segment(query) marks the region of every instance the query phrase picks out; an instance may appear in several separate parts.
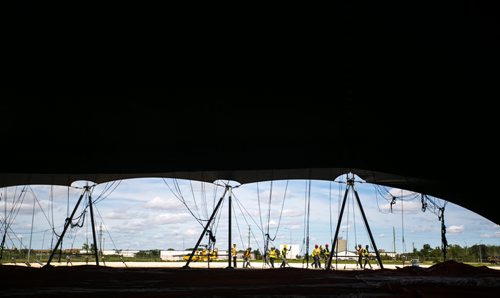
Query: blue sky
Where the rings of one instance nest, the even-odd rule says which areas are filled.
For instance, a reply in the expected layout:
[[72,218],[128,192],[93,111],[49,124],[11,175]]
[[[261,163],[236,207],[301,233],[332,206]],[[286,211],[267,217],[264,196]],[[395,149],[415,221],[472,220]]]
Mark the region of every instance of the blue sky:
[[[97,199],[104,189],[108,189],[96,205],[95,218],[97,227],[103,222],[104,249],[179,249],[193,247],[203,228],[179,199],[180,194],[193,213],[202,220],[208,218],[223,189],[212,184],[195,181],[177,180],[179,191],[174,191],[174,179],[149,178],[145,179],[131,179],[95,186],[92,198]],[[233,206],[233,241],[240,247],[247,246],[249,226],[250,225],[252,248],[263,248],[262,228],[266,230],[268,214],[270,235],[277,238],[271,245],[290,243],[302,246],[305,233],[304,224],[305,201],[307,180],[290,180],[286,189],[287,181],[273,181],[270,214],[269,209],[271,186],[270,181],[243,185],[234,189]],[[410,252],[414,246],[418,249],[428,242],[433,248],[441,245],[440,220],[429,208],[425,213],[421,211],[420,199],[404,201],[397,200],[391,214],[388,202],[377,192],[371,183],[355,183],[378,248],[393,251],[393,228],[395,232],[395,248],[398,253],[405,251]],[[12,222],[7,239],[7,247],[29,246],[31,231],[31,223],[34,219],[31,247],[48,249],[56,240],[50,233],[53,216],[56,233],[61,232],[68,210],[68,187],[35,185],[25,188],[25,193],[21,193],[22,186],[1,189],[0,213],[2,222],[6,212],[9,217],[13,198],[25,198],[19,206],[19,213]],[[310,245],[330,243],[337,224],[339,209],[346,185],[333,182],[316,180],[311,182],[311,194],[309,230]],[[492,222],[455,204],[447,202],[445,214],[448,243],[469,246],[476,244],[500,245],[500,227]],[[353,248],[356,243],[369,244],[368,235],[358,208],[349,197],[348,206],[343,216],[339,235],[348,241],[348,247]],[[92,242],[90,221],[87,217],[82,227],[68,230],[63,243],[64,248],[81,248],[84,241]],[[216,231],[217,245],[220,249],[227,249],[227,233],[228,211],[226,198],[222,207]],[[69,213],[73,208],[85,182],[78,181],[69,190]],[[406,200],[414,196],[409,192],[383,187],[382,194],[387,191],[397,196],[404,193]],[[435,199],[437,204],[443,205],[444,201]],[[34,201],[36,215],[32,218]],[[401,242],[404,230],[405,243]],[[51,207],[51,192],[54,200]],[[280,213],[281,221],[277,230]],[[81,207],[76,214],[81,214]]]

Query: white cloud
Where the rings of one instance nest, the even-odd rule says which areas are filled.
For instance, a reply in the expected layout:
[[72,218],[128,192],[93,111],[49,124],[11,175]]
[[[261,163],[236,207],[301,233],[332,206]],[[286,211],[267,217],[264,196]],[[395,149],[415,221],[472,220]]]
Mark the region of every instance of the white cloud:
[[[392,213],[401,213],[401,210],[403,210],[405,214],[409,213],[413,214],[419,212],[421,212],[421,208],[422,206],[420,201],[406,201],[402,203],[401,200],[396,199],[396,204],[392,205]],[[391,211],[391,207],[390,203],[386,203],[388,204],[384,204],[380,205],[380,209],[384,212],[389,212]]]
[[294,217],[303,216],[303,212],[296,209],[284,209],[282,213],[282,216],[289,217]]
[[430,232],[433,231],[433,228],[428,226],[416,225],[417,226],[413,226],[413,229],[412,227],[411,232],[416,233]]
[[144,205],[145,208],[156,209],[164,210],[167,209],[181,209],[185,208],[182,203],[176,200],[168,199],[163,199],[157,196],[152,199],[146,202]]
[[183,234],[186,236],[191,236],[200,235],[201,232],[199,230],[191,229],[186,229]]
[[131,216],[127,214],[125,210],[125,212],[121,212],[111,211],[112,212],[108,212],[104,214],[103,213],[103,217],[107,219],[129,219],[130,217]]
[[185,221],[192,216],[186,213],[176,213],[172,214],[168,213],[164,213],[157,216],[153,220],[155,224],[170,224],[177,223]]
[[389,191],[390,194],[396,197],[407,196],[413,195],[416,194],[415,192],[401,189],[395,188],[391,188]]
[[492,233],[485,233],[480,235],[481,238],[500,238],[500,231]]
[[271,220],[269,222],[269,226],[272,227],[277,227],[277,221]]
[[464,226],[462,225],[458,226],[452,225],[454,226],[451,226],[447,228],[447,232],[451,234],[459,234],[463,232],[464,230]]

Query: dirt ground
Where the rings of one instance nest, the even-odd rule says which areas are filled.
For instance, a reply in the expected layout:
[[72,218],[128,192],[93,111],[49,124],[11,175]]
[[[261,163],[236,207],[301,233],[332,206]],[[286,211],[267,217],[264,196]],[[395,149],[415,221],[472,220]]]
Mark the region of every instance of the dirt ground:
[[0,297],[227,297],[300,297],[304,296],[323,297],[497,297],[500,292],[500,271],[484,267],[475,267],[452,261],[448,261],[426,268],[406,267],[399,269],[352,271],[329,271],[292,268],[260,270],[244,269],[225,269],[219,268],[209,269],[193,268],[189,269],[173,268],[121,268],[86,266],[38,268],[14,266],[0,266],[0,275],[1,285]]

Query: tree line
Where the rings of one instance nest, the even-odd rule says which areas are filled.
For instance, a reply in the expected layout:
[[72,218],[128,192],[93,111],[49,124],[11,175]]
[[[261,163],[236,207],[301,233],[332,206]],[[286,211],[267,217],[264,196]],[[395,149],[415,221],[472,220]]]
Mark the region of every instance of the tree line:
[[[500,256],[500,246],[494,245],[476,244],[469,247],[463,247],[456,244],[447,246],[447,260],[454,260],[462,262],[496,262],[493,260],[499,260]],[[442,261],[442,252],[441,247],[432,248],[429,244],[424,244],[421,250],[417,250],[415,247],[412,252],[398,255],[400,256],[397,257],[409,259],[417,258],[421,261]]]

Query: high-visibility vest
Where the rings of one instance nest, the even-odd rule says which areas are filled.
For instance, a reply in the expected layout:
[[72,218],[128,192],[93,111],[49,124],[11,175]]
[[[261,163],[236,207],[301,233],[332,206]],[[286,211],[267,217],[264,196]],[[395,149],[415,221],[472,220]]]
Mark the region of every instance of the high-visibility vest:
[[269,253],[269,257],[274,259],[275,257],[276,259],[276,251],[273,249],[271,249]]
[[232,249],[232,253],[233,257],[236,257],[237,255],[237,250],[234,246]]
[[281,252],[283,257],[286,258],[287,250],[287,248],[283,248]]

